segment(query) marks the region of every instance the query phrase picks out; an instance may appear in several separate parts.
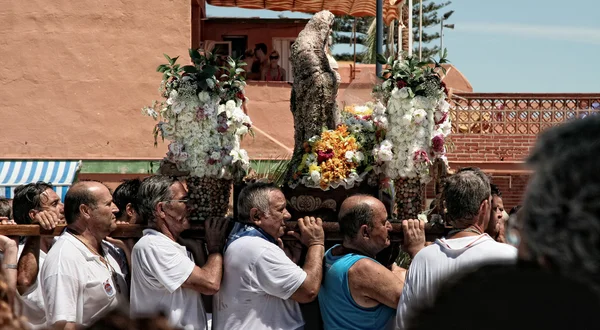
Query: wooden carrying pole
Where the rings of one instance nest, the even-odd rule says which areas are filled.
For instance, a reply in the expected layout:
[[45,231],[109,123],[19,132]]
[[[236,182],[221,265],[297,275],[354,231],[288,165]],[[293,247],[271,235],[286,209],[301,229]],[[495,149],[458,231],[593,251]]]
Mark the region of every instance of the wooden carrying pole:
[[[60,235],[66,226],[64,225],[57,226],[54,230],[44,230],[38,225],[0,225],[0,235],[9,236],[56,236]],[[116,230],[112,232],[110,236],[114,238],[138,238],[143,236],[143,231],[148,226],[138,225],[118,225]],[[323,227],[328,241],[342,241],[339,229],[339,224],[336,222],[324,222]],[[431,241],[438,237],[442,236],[448,232],[449,228],[441,225],[432,226],[427,223],[426,228],[427,241]],[[197,224],[193,224],[191,228],[182,233],[182,237],[200,239],[204,239],[204,224],[201,223]],[[392,230],[390,234],[390,239],[394,242],[402,242],[403,238],[402,227],[400,223],[392,223]],[[289,221],[287,224],[287,230],[298,230],[296,221]],[[296,239],[292,236],[285,236],[283,240],[291,240]]]

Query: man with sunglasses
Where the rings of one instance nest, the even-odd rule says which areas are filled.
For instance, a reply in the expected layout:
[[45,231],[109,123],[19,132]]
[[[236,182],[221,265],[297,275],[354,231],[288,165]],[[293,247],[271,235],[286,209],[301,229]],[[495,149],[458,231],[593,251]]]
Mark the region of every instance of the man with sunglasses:
[[190,227],[187,204],[188,200],[186,188],[178,180],[167,176],[157,175],[145,179],[139,189],[139,210],[143,221],[148,223],[150,229],[144,230],[144,235],[134,246],[132,254],[131,313],[133,317],[149,316],[161,312],[165,312],[172,326],[184,329],[207,329],[207,319],[201,294],[212,295],[219,291],[223,270],[223,261],[222,250],[225,240],[227,222],[220,219],[211,219],[206,222],[206,243],[209,256],[204,266],[200,267],[195,264],[193,257],[184,246],[180,245],[177,241],[181,233]]
[[517,250],[510,245],[497,242],[484,232],[489,223],[492,202],[489,178],[480,170],[475,168],[464,168],[446,180],[443,193],[448,218],[455,229],[446,238],[438,239],[431,245],[421,250],[412,261],[397,310],[396,321],[396,329],[404,329],[410,326],[411,320],[419,309],[430,307],[433,303],[439,287],[445,282],[457,276],[463,272],[471,271],[488,263],[516,263]]

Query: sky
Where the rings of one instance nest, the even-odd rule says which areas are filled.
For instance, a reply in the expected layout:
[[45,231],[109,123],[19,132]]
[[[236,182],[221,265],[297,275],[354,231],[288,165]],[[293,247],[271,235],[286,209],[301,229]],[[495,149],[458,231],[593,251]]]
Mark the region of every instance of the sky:
[[[598,16],[600,9],[600,0],[561,1],[555,0],[453,0],[451,5],[442,9],[443,12],[455,10],[448,22],[456,25],[454,30],[444,29],[444,47],[448,49],[448,58],[468,79],[476,92],[567,93],[600,93],[600,20]],[[207,6],[207,16],[242,17],[268,17],[275,18],[282,13],[286,18],[310,17],[310,15],[299,13]]]

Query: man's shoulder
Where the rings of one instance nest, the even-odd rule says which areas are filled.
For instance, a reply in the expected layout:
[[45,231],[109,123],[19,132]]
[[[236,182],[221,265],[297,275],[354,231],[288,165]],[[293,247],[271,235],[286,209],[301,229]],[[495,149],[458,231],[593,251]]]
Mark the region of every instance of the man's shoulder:
[[133,248],[133,250],[138,250],[161,249],[165,249],[176,248],[178,243],[174,242],[167,238],[160,235],[154,234],[144,234],[136,243]]
[[236,239],[228,248],[227,251],[230,251],[238,253],[259,253],[265,250],[265,249],[270,250],[270,249],[279,248],[278,246],[262,238],[253,236],[245,236]]
[[515,258],[517,257],[518,251],[514,246],[504,243],[502,243],[494,241],[490,241],[487,245],[487,249],[496,256],[500,257]]
[[348,268],[348,273],[354,275],[360,275],[361,279],[368,278],[370,274],[378,273],[382,271],[385,267],[378,262],[368,257],[361,256],[357,258],[352,258],[355,260],[351,260],[351,264]]
[[41,264],[40,277],[44,278],[61,273],[65,275],[69,275],[74,276],[77,272],[85,263],[86,259],[77,246],[66,237],[61,236],[48,252],[42,265]]

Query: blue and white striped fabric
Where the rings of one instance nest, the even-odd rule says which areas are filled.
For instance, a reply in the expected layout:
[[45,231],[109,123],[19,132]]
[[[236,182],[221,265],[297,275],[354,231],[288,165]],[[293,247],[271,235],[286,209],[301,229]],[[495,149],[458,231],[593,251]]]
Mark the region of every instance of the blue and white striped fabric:
[[14,188],[22,184],[33,183],[40,181],[51,183],[63,202],[65,194],[74,181],[75,175],[81,165],[81,161],[0,161],[0,195],[9,198],[13,198],[14,194]]

